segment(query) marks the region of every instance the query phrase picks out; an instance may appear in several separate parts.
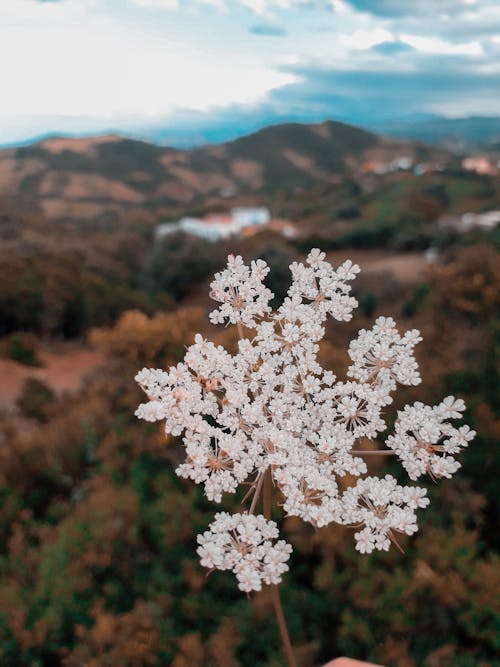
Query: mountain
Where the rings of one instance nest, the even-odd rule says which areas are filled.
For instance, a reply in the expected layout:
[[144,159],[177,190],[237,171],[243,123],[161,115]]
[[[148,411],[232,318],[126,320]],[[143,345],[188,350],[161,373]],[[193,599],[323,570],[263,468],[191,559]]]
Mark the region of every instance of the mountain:
[[48,138],[34,144],[0,151],[0,194],[18,197],[37,206],[50,219],[95,220],[137,211],[149,211],[155,219],[202,205],[214,205],[222,199],[253,196],[265,201],[273,192],[299,190],[321,182],[329,183],[354,170],[365,160],[389,160],[402,154],[427,160],[429,151],[413,142],[394,141],[343,123],[330,121],[319,124],[306,125],[289,123],[268,127],[254,133],[220,145],[210,145],[188,151],[155,145],[114,135],[85,138]]
[[500,141],[500,117],[479,117],[447,118],[432,115],[401,120],[380,122],[372,125],[372,129],[390,137],[413,139],[459,151],[476,147],[486,146],[492,143]]

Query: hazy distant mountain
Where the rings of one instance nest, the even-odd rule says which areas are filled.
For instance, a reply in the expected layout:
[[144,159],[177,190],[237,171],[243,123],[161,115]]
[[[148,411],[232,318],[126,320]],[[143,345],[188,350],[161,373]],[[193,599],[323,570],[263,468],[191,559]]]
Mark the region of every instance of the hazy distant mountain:
[[403,154],[424,159],[429,151],[413,143],[389,140],[349,125],[330,121],[321,124],[305,125],[290,123],[270,127],[221,145],[212,145],[190,150],[180,150],[111,135],[91,138],[50,138],[31,145],[0,150],[0,195],[14,195],[38,205],[48,218],[97,219],[106,214],[149,210],[155,218],[167,215],[173,211],[227,200],[226,207],[238,196],[258,196],[264,201],[276,190],[290,191],[308,187],[319,182],[331,182],[357,168],[361,161],[369,159],[389,160]]
[[382,121],[371,125],[373,129],[385,135],[397,138],[407,138],[419,140],[430,144],[439,145],[458,151],[474,147],[479,147],[500,141],[500,117],[472,117],[451,119],[437,116],[425,116],[396,121]]

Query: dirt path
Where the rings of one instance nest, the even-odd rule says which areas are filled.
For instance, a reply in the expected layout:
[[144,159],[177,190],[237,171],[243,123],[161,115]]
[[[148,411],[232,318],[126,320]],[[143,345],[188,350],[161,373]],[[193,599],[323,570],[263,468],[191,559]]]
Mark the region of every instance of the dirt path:
[[101,364],[103,360],[103,355],[96,351],[72,345],[65,345],[61,344],[55,349],[40,350],[39,357],[43,364],[42,368],[26,366],[9,359],[0,359],[0,408],[7,409],[12,408],[21,391],[24,380],[29,377],[34,377],[48,384],[56,393],[60,394],[66,391],[75,391],[79,389],[86,374]]
[[374,273],[391,272],[400,283],[407,284],[420,282],[424,277],[429,265],[423,253],[408,253],[388,254],[378,250],[344,250],[340,251],[329,252],[327,257],[335,266],[342,262],[348,258],[359,265],[363,273]]

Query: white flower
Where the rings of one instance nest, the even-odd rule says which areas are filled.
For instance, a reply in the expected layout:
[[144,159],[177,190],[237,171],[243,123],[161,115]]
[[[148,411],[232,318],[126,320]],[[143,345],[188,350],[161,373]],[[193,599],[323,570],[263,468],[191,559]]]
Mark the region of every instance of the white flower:
[[271,540],[277,538],[278,532],[275,522],[266,520],[262,515],[244,514],[230,514],[223,512],[216,514],[215,519],[210,525],[209,530],[198,536],[198,545],[197,552],[200,557],[202,565],[212,569],[231,570],[236,574],[239,589],[246,592],[261,590],[262,584],[279,584],[282,574],[289,570],[287,563],[292,550],[291,546],[282,540],[273,544]]
[[375,535],[370,528],[365,528],[361,531],[354,534],[356,542],[356,550],[363,554],[370,553],[374,550],[375,546]]
[[402,338],[399,334],[392,318],[378,317],[371,331],[363,330],[358,333],[358,338],[352,341],[349,347],[349,354],[353,362],[348,371],[349,376],[364,382],[374,382],[380,385],[385,385],[389,391],[395,390],[396,382],[407,385],[418,385],[421,380],[413,353],[414,346],[422,340],[417,330],[412,330],[405,333]]
[[470,442],[475,436],[475,432],[465,425],[456,430],[446,419],[460,417],[465,405],[462,400],[456,400],[453,396],[449,396],[436,406],[431,407],[418,402],[399,411],[395,426],[395,433],[387,438],[386,445],[397,453],[410,478],[414,480],[426,473],[435,478],[445,477],[450,478],[460,467],[460,463],[449,454],[456,454]]
[[269,301],[274,296],[271,291],[264,286],[262,282],[269,270],[265,262],[258,260],[252,263],[250,268],[245,265],[241,257],[230,255],[228,258],[227,269],[215,275],[215,279],[211,284],[210,297],[222,303],[220,307],[210,313],[210,319],[214,324],[221,323],[228,323],[235,324],[240,322],[249,327],[254,327],[257,320],[270,312]]
[[[399,486],[393,477],[368,477],[361,439],[375,439],[386,427],[384,412],[398,383],[412,386],[421,382],[413,348],[422,339],[417,329],[400,334],[392,317],[378,317],[371,330],[362,330],[348,348],[352,363],[348,371],[349,381],[340,380],[318,362],[319,343],[325,334],[325,320],[330,316],[342,322],[350,319],[356,303],[349,290],[360,268],[348,260],[335,269],[319,249],[312,249],[305,263],[291,264],[292,283],[282,305],[273,313],[268,304],[273,295],[262,283],[270,269],[259,259],[247,267],[240,256],[229,256],[226,269],[215,275],[210,294],[221,305],[209,315],[213,323],[244,325],[253,331],[239,329],[240,339],[234,355],[197,334],[183,361],[167,370],[143,369],[135,378],[150,400],[137,408],[136,415],[148,421],[164,421],[166,432],[183,438],[186,458],[176,469],[178,475],[202,485],[208,499],[220,502],[224,493],[234,493],[244,483],[258,496],[263,475],[269,475],[279,493],[285,515],[297,516],[319,528],[332,522],[360,527],[355,536],[357,551],[387,550],[398,533],[412,535],[417,529],[415,510],[429,505],[425,489]],[[259,590],[263,583],[278,583],[292,549],[283,541],[273,542],[278,536],[276,524],[258,515],[220,513],[199,540],[198,550],[203,566],[234,571],[242,591]],[[412,480],[428,472],[433,478],[449,477],[461,466],[452,455],[459,453],[476,435],[468,426],[455,427],[447,420],[459,418],[466,405],[450,395],[434,408],[418,402],[398,412],[394,433],[387,438],[387,446],[395,452]],[[339,478],[357,477],[357,483],[343,492]]]
[[363,553],[370,553],[373,549],[388,550],[391,541],[396,542],[395,533],[403,533],[410,536],[417,531],[416,516],[414,511],[415,507],[424,507],[428,502],[425,489],[414,487],[401,487],[392,476],[387,475],[383,478],[368,477],[358,481],[356,485],[345,492],[345,521],[354,525],[365,524],[364,529],[356,534],[356,549]]

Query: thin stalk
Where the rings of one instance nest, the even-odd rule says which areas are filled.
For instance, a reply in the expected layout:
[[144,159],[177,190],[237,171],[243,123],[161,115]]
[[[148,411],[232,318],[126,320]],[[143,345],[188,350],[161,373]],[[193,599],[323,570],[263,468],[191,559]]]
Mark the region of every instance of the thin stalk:
[[396,453],[395,451],[391,450],[351,450],[349,453],[353,455],[395,455]]
[[277,620],[283,645],[283,650],[289,667],[296,667],[296,663],[290,638],[281,602],[279,591],[279,587],[275,584],[270,586],[273,605]]
[[264,478],[265,475],[261,475],[258,480],[255,486],[254,493],[249,511],[249,514],[253,514],[254,511],[256,506],[257,501],[260,495],[262,485]]
[[[288,665],[288,667],[296,667],[296,663],[290,638],[283,610],[278,585],[270,585],[271,597],[281,637],[283,647],[283,651]],[[272,479],[270,469],[264,474],[263,499],[263,512],[266,519],[271,519],[271,509]]]
[[237,328],[239,339],[243,339],[244,338],[244,334],[242,325],[240,321],[239,320],[235,323],[237,324]]
[[271,506],[272,500],[271,496],[272,492],[272,483],[271,472],[268,468],[264,474],[263,500],[263,513],[266,519],[271,519]]

